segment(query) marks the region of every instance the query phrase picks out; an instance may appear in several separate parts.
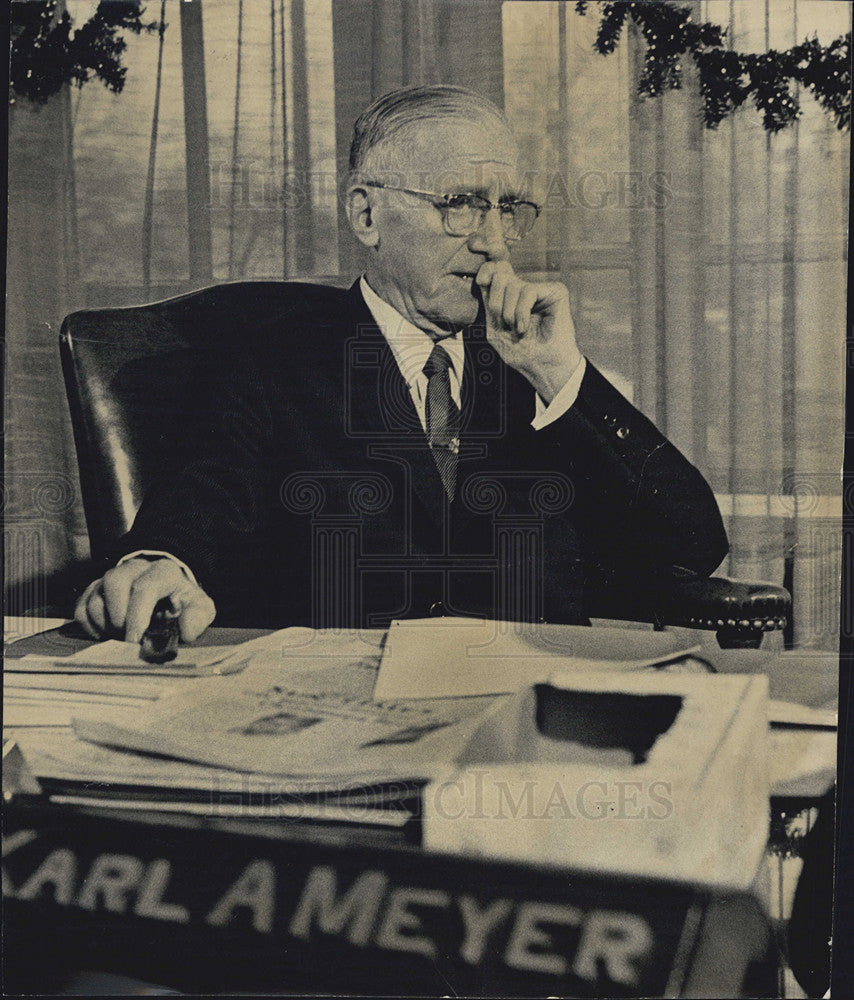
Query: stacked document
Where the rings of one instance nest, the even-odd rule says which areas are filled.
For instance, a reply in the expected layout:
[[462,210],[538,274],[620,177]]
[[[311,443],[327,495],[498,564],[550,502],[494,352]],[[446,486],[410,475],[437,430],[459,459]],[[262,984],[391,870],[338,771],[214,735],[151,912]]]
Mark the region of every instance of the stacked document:
[[[179,660],[166,670],[139,662],[138,646],[110,641],[56,657],[25,657],[8,661],[4,685],[6,732],[18,741],[33,772],[53,795],[101,796],[124,803],[140,800],[179,804],[187,810],[243,811],[274,802],[284,814],[298,802],[385,804],[399,802],[464,758],[487,710],[518,692],[560,674],[607,677],[628,674],[706,673],[709,665],[677,634],[635,629],[535,625],[468,619],[433,619],[392,623],[391,629],[343,632],[290,628],[231,647],[183,647]],[[815,740],[835,739],[833,712],[771,700],[768,721],[813,728]],[[789,783],[798,770],[790,765],[785,773]]]
[[424,845],[433,850],[635,876],[670,879],[750,892],[762,862],[768,838],[767,676],[667,675],[631,672],[605,675],[557,674],[547,683],[527,687],[492,709],[453,772],[424,790]]
[[236,675],[196,679],[191,688],[170,693],[149,706],[130,724],[89,713],[73,720],[77,737],[100,745],[195,762],[250,774],[278,776],[281,790],[297,793],[429,780],[437,764],[454,759],[456,749],[476,725],[480,713],[491,704],[492,697],[373,700],[384,632],[342,633],[300,630],[294,634],[278,633],[261,648],[257,646],[246,668]]
[[168,689],[164,682],[148,677],[70,675],[42,671],[28,673],[11,670],[9,661],[4,672],[4,728],[69,727],[76,715],[90,711],[115,718],[126,711],[133,712],[153,702]]
[[[369,808],[377,797],[361,788],[327,787],[315,781],[304,787],[300,782],[212,764],[198,745],[193,762],[158,753],[148,754],[78,738],[71,725],[104,724],[132,731],[144,725],[145,713],[159,701],[184,694],[192,701],[195,688],[206,676],[224,680],[227,675],[244,669],[258,650],[257,639],[234,647],[186,647],[167,671],[138,661],[138,646],[114,642],[93,645],[70,656],[64,647],[54,656],[9,658],[4,679],[5,723],[4,735],[17,743],[29,767],[51,799],[127,809],[166,810],[228,817],[269,818],[294,817],[400,825],[408,815],[398,805],[404,790],[383,789],[383,810]],[[299,650],[316,635],[311,629],[290,629],[263,638],[263,646],[277,662],[293,646],[301,663],[305,660]],[[384,632],[375,632],[360,643],[361,651],[372,651],[376,668]],[[324,650],[312,645],[312,650],[323,655]]]
[[234,770],[245,774],[276,776],[283,792],[301,793],[387,786],[410,787],[433,779],[461,756],[494,701],[549,675],[572,669],[587,673],[639,670],[689,660],[694,650],[680,649],[673,635],[640,631],[520,625],[490,621],[445,619],[440,621],[395,623],[389,631],[344,633],[291,629],[254,642],[250,661],[239,674],[200,679],[155,701],[130,722],[88,712],[74,719],[74,732],[80,739],[108,747]]
[[245,666],[253,650],[252,641],[236,646],[213,646],[193,647],[181,646],[175,659],[162,663],[152,663],[141,659],[139,644],[112,640],[91,645],[72,654],[59,657],[31,654],[7,660],[6,671],[19,673],[130,675],[136,677],[143,675],[184,677],[222,675],[238,672]]

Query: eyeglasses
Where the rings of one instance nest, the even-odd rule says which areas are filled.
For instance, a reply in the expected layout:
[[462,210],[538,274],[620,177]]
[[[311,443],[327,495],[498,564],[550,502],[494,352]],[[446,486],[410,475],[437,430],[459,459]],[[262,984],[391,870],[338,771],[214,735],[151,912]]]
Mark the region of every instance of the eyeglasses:
[[471,193],[443,194],[395,186],[377,181],[364,181],[365,186],[401,192],[429,199],[442,214],[446,230],[449,235],[469,237],[480,227],[487,211],[494,209],[499,211],[504,240],[508,242],[514,242],[523,239],[532,229],[541,211],[540,206],[531,201],[511,199],[500,201],[496,204],[479,195]]

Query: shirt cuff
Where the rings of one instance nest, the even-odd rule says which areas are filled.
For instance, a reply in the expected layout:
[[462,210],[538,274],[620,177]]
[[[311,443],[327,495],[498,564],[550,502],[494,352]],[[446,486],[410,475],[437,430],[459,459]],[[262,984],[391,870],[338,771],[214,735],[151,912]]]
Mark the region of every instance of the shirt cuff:
[[141,557],[145,557],[164,558],[168,559],[177,565],[194,585],[199,586],[193,573],[186,564],[167,552],[156,550],[138,550],[122,557],[116,565],[118,566],[134,558]]
[[587,360],[584,355],[568,380],[555,396],[548,407],[535,392],[535,416],[531,423],[533,430],[539,430],[553,422],[563,415],[576,401],[586,369]]

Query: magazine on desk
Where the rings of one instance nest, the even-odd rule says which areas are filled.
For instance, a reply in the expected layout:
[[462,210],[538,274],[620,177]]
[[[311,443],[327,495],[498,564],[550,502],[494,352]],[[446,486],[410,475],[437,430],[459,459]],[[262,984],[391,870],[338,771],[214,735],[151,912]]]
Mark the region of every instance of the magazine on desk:
[[74,731],[79,738],[105,746],[164,756],[259,775],[277,775],[280,788],[301,792],[329,788],[331,783],[349,787],[401,780],[426,781],[435,775],[437,766],[455,759],[455,750],[465,743],[483,710],[492,703],[492,696],[375,702],[373,697],[380,661],[382,633],[314,633],[306,643],[306,630],[288,630],[296,633],[296,645],[287,646],[287,633],[270,642],[265,652],[256,652],[245,669],[234,676],[201,679],[155,702],[129,723],[115,724],[96,711],[74,719]]
[[[115,722],[107,712],[91,711],[73,719],[76,736],[97,744],[295,781],[304,792],[312,781],[353,785],[395,781],[425,782],[456,761],[493,701],[560,671],[603,672],[643,670],[678,662],[681,669],[706,669],[670,635],[567,627],[556,628],[550,644],[528,626],[474,619],[435,619],[393,624],[387,638],[380,632],[345,633],[291,628],[250,644],[253,653],[240,673],[195,680],[155,701],[128,721]],[[466,685],[459,678],[469,672],[469,655],[475,647],[483,653],[481,673],[473,671]],[[417,683],[419,673],[429,677],[435,697],[424,697],[427,688]],[[397,698],[384,697],[383,691],[397,692]]]

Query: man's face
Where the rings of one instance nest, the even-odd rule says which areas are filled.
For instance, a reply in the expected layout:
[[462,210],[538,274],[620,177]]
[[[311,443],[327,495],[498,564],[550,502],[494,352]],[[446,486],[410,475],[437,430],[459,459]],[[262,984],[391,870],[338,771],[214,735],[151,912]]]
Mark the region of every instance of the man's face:
[[[436,338],[472,323],[476,319],[481,299],[473,278],[484,261],[507,258],[507,247],[502,234],[498,211],[488,211],[478,230],[467,237],[448,234],[441,211],[426,198],[375,188],[367,188],[376,238],[367,269],[367,280],[377,293],[415,325]],[[451,118],[429,121],[404,130],[382,149],[375,179],[397,186],[442,194],[477,193],[496,203],[501,195],[518,196],[517,144],[502,123],[487,119],[479,125],[461,119]],[[370,159],[365,173],[371,173]]]

